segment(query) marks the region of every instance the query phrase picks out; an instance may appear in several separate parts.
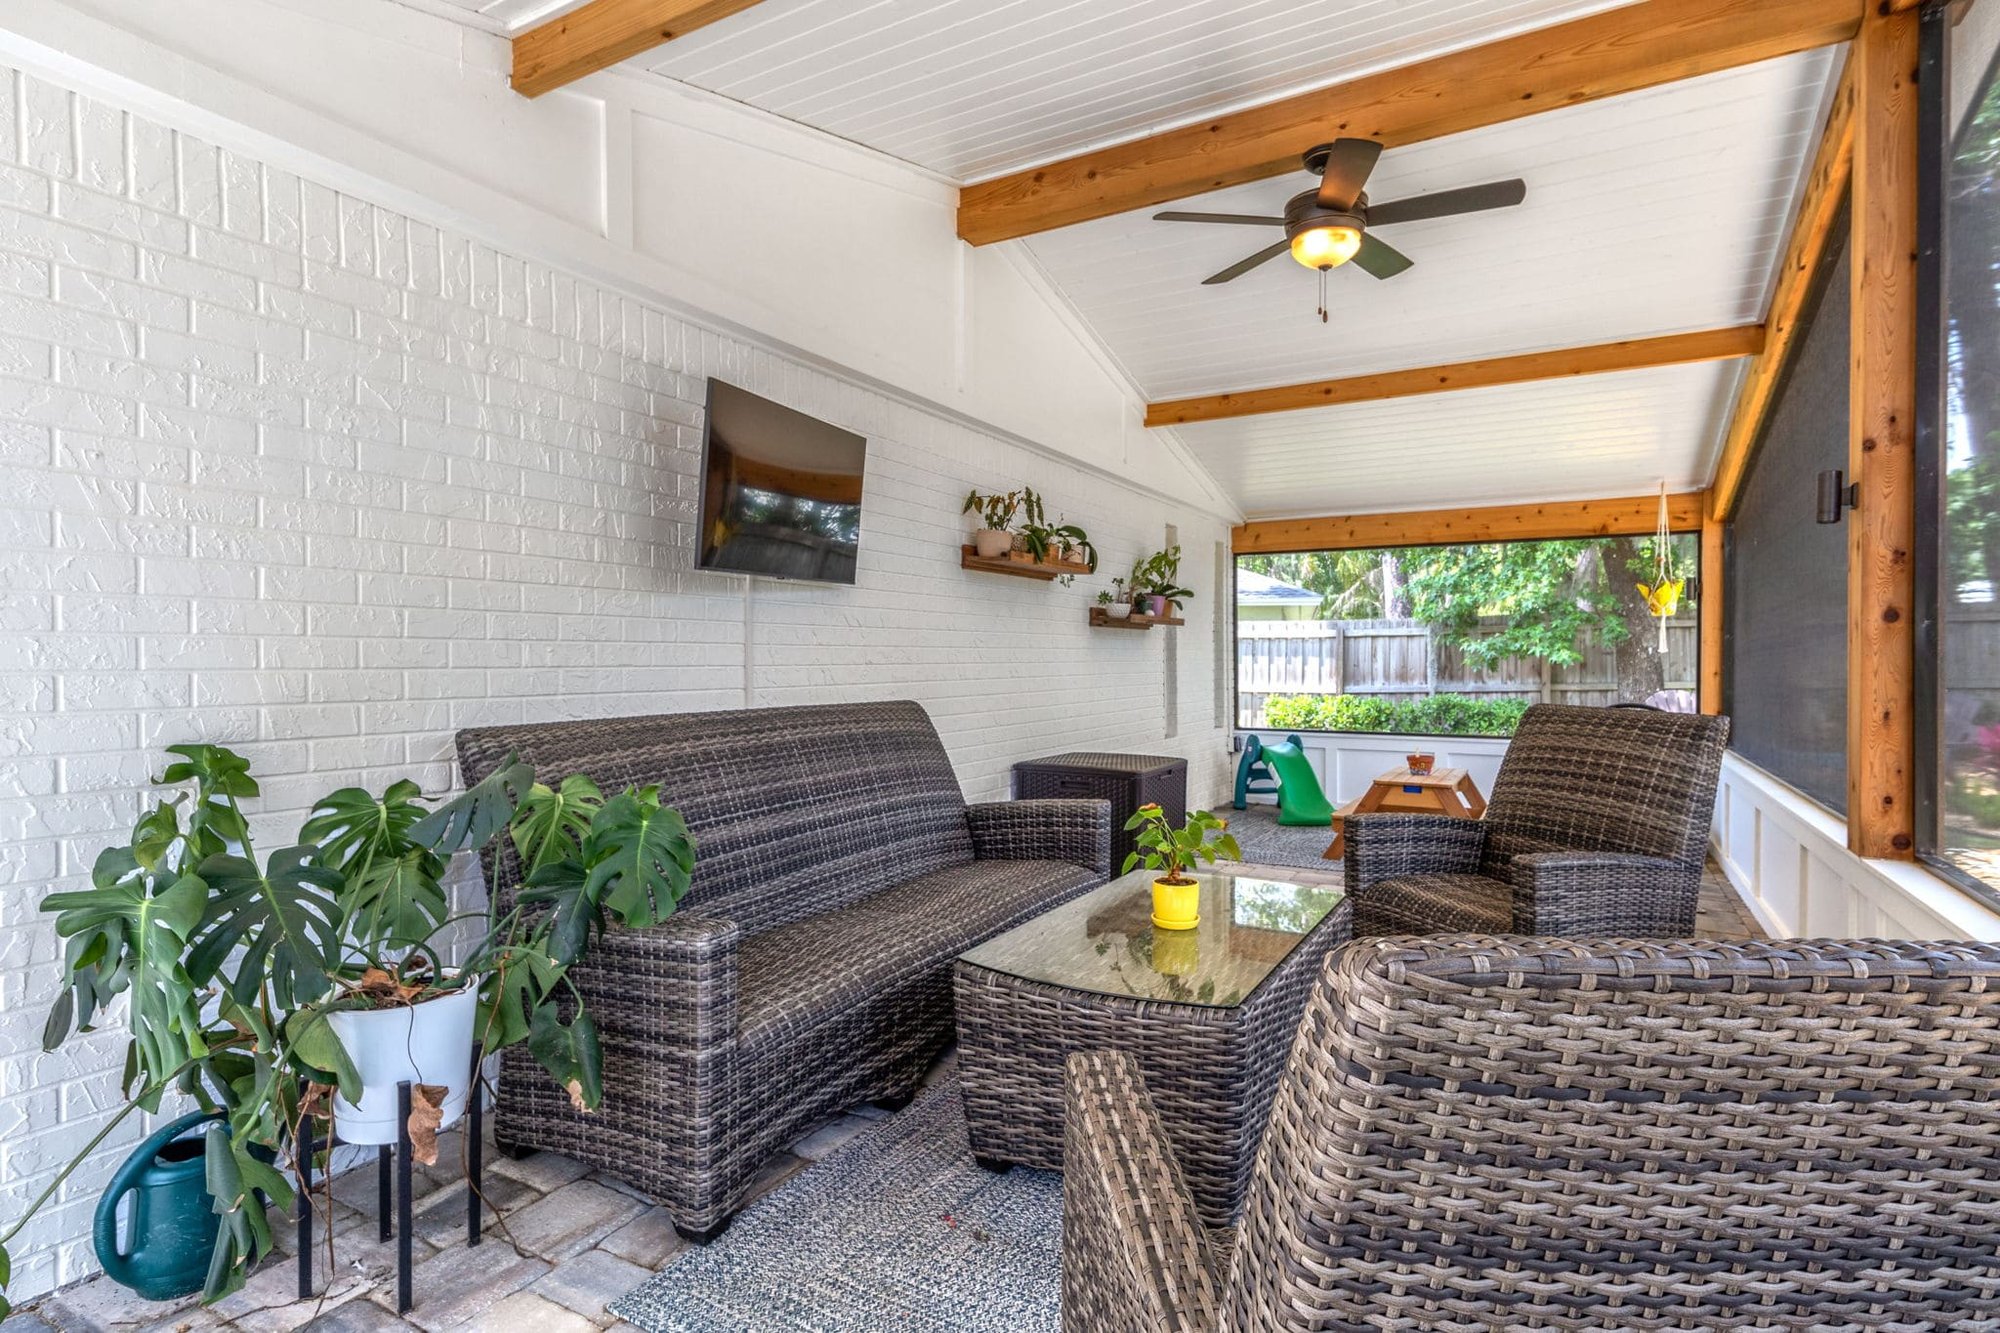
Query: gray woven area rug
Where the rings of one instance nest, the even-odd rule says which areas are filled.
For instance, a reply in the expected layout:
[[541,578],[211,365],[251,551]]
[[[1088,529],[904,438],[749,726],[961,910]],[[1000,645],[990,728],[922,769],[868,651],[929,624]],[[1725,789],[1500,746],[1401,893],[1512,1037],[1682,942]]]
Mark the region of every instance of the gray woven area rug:
[[1253,803],[1242,811],[1236,811],[1224,803],[1215,810],[1229,821],[1229,831],[1237,838],[1244,863],[1272,866],[1292,866],[1338,874],[1341,868],[1340,863],[1323,859],[1323,854],[1334,835],[1329,827],[1287,827],[1277,823],[1277,806]]
[[723,1236],[706,1248],[685,1251],[642,1286],[612,1304],[610,1312],[652,1333],[871,1333],[896,1329],[942,1333],[1056,1333],[1059,1328],[1061,1177],[1019,1167],[1001,1177],[984,1171],[971,1160],[956,1082],[947,1077],[899,1113],[871,1127],[742,1212]]

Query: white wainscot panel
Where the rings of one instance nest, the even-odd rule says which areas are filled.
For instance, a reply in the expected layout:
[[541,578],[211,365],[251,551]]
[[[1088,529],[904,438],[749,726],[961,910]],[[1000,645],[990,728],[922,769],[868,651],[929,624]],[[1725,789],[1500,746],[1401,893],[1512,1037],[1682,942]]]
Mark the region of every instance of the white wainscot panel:
[[1850,891],[1847,880],[1841,869],[1825,855],[1807,851],[1803,855],[1804,874],[1803,905],[1797,919],[1802,934],[1811,937],[1851,938],[1861,934],[1855,921],[1857,896]]
[[1804,890],[1803,849],[1797,837],[1785,828],[1767,822],[1758,832],[1753,861],[1756,871],[1756,893],[1764,912],[1775,920],[1791,923],[1803,921]]
[[1859,858],[1845,847],[1846,827],[1842,818],[1732,752],[1725,757],[1711,841],[1719,861],[1766,931],[1775,936],[1941,940],[2000,940],[2000,915],[1956,887],[1917,864]]

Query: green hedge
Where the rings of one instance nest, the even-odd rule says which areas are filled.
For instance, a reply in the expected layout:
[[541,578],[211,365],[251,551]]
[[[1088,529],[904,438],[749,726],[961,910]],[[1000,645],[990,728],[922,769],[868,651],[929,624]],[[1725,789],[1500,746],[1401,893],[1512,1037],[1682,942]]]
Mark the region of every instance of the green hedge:
[[1314,730],[1452,736],[1512,736],[1530,702],[1516,699],[1485,700],[1451,694],[1395,699],[1350,695],[1307,694],[1270,697],[1265,704],[1265,726],[1277,730]]

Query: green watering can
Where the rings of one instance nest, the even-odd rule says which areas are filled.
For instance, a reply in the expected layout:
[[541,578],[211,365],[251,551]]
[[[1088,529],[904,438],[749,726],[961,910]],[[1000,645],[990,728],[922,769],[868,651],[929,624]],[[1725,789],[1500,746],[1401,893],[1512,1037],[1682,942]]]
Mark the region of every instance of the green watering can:
[[[125,1160],[99,1201],[94,1222],[94,1249],[99,1262],[109,1276],[147,1300],[160,1301],[186,1296],[204,1287],[218,1226],[205,1180],[205,1141],[202,1136],[180,1137],[195,1126],[220,1117],[220,1112],[196,1112],[178,1118],[151,1135]],[[132,1196],[126,1252],[119,1249],[117,1215],[119,1204],[128,1193]]]

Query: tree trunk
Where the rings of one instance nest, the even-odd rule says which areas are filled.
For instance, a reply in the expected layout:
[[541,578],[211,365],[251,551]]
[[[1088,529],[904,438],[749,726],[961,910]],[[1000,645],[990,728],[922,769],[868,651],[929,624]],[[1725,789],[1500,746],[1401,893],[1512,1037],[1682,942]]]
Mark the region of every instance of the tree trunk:
[[1380,558],[1381,604],[1383,619],[1408,619],[1409,610],[1404,592],[1404,585],[1398,555],[1393,551],[1383,551]]
[[[1948,349],[1962,431],[1951,438],[1952,450],[1964,460],[1946,486],[1968,484],[1997,443],[1992,435],[2000,421],[2000,299],[1996,299],[1995,269],[2000,260],[2000,189],[1984,165],[1965,170],[1955,180],[1946,218],[1951,242],[1946,248],[1951,336]],[[1976,539],[1965,541],[1963,532],[1952,533],[1968,566],[1976,562],[1987,581],[2000,586],[2000,524],[1988,524]]]
[[1618,702],[1642,702],[1665,687],[1665,655],[1658,651],[1659,637],[1658,622],[1649,609],[1634,580],[1621,569],[1622,560],[1607,560],[1621,618],[1628,631],[1627,637],[1613,648],[1616,671]]
[[1949,272],[1950,310],[1955,345],[1952,349],[1958,389],[1958,406],[1965,428],[1961,445],[1974,454],[1986,452],[1991,446],[1990,433],[2000,412],[2000,359],[1994,352],[2000,345],[2000,305],[1996,305],[1994,267],[2000,256],[2000,193],[1982,172],[1975,178],[1958,180],[1949,209],[1952,243],[1946,250]]

